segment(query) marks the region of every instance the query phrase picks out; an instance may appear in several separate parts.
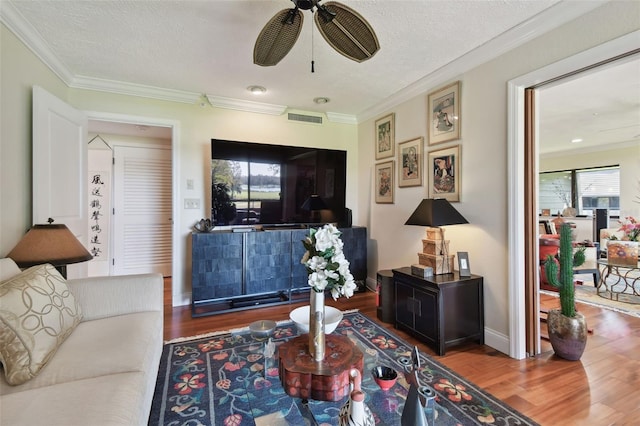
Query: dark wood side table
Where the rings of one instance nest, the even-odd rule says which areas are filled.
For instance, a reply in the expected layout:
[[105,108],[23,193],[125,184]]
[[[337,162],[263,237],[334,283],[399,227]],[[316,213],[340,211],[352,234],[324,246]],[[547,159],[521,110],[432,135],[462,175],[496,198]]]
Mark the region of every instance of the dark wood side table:
[[393,269],[396,297],[396,316],[395,327],[413,335],[428,345],[439,355],[445,355],[446,348],[469,341],[475,341],[483,345],[484,339],[483,277],[475,275],[468,277],[460,277],[458,273],[435,275],[425,278],[412,275],[409,267]]
[[280,345],[278,354],[279,358],[279,376],[286,393],[293,397],[326,401],[338,401],[349,394],[350,380],[349,372],[353,368],[357,368],[362,375],[364,364],[364,358],[363,354],[348,337],[342,335],[326,334],[325,339],[325,359],[321,362],[315,362],[309,353],[308,334],[303,334]]

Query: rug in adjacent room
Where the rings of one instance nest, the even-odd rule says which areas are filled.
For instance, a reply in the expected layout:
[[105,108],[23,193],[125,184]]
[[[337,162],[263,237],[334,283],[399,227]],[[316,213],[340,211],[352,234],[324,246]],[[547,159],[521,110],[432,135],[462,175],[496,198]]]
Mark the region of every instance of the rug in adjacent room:
[[[277,325],[273,339],[276,344],[275,355],[271,360],[264,357],[265,341],[253,339],[248,329],[166,344],[163,351],[149,425],[170,425],[174,426],[211,425],[237,426],[244,425],[336,425],[338,412],[345,401],[332,402],[310,401],[306,405],[302,400],[289,397],[284,391],[278,378],[277,345],[298,334],[294,324],[287,321]],[[356,312],[346,314],[335,332],[349,337],[366,354],[362,386],[366,396],[366,403],[374,414],[377,425],[399,425],[404,403],[409,387],[402,373],[410,362],[411,345],[361,314]],[[431,385],[437,392],[435,410],[426,410],[427,416],[437,425],[509,424],[532,425],[536,423],[425,354],[421,354],[422,365],[419,376],[422,385]],[[377,386],[369,372],[377,364],[387,365],[399,371],[399,379],[389,391],[383,392]]]

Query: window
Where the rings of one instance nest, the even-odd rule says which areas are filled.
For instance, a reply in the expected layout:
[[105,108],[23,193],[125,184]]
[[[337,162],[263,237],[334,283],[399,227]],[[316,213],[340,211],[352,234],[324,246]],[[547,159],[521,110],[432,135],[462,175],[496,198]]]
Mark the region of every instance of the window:
[[605,208],[609,210],[609,216],[619,216],[620,202],[620,180],[619,165],[598,168],[582,169],[539,173],[539,204],[541,209],[549,209],[552,214],[563,211],[567,207],[574,207],[580,215],[592,215],[595,208]]
[[252,225],[261,222],[261,215],[264,205],[280,204],[281,193],[280,164],[250,162],[227,160],[212,160],[212,181],[214,188],[221,187],[220,192],[226,192],[228,196],[227,206],[219,205],[221,198],[226,198],[224,194],[213,194],[214,208],[213,214],[216,224],[227,223]]
[[541,173],[539,177],[539,204],[541,209],[549,209],[552,214],[563,211],[567,207],[572,206],[571,185],[571,172],[564,171],[562,172],[555,172]]
[[620,203],[620,178],[619,167],[582,170],[576,171],[576,176],[579,199],[579,214],[588,215],[592,215],[595,208],[605,208],[609,210],[609,214],[615,216],[619,215]]

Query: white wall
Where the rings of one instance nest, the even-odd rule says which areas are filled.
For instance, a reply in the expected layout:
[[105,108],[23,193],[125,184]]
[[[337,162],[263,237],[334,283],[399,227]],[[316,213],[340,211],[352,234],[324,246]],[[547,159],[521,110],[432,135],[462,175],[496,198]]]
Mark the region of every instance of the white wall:
[[[428,93],[457,80],[461,80],[462,120],[462,135],[459,141],[426,147],[425,153],[432,149],[439,149],[457,144],[461,144],[461,202],[453,205],[470,221],[469,225],[450,226],[446,231],[451,242],[450,252],[468,251],[472,273],[484,276],[485,326],[486,343],[504,352],[509,352],[509,333],[508,194],[507,82],[516,78],[640,28],[640,2],[612,2],[495,59],[461,74],[451,73],[449,79],[410,100],[360,124],[358,134],[361,164],[360,179],[372,186],[371,172],[375,163],[373,147],[375,119],[395,112],[397,143],[415,136],[426,136],[426,99]],[[391,205],[374,204],[370,194],[361,193],[360,202],[371,205],[368,215],[359,219],[371,229],[369,276],[376,270],[408,265],[417,261],[416,253],[421,251],[421,240],[424,230],[403,224],[421,199],[426,197],[427,187],[396,189],[395,203]],[[446,70],[440,70],[441,75],[446,75]]]
[[31,124],[32,98],[32,85],[38,85],[44,87],[51,93],[63,99],[68,89],[49,69],[18,41],[16,37],[2,24],[0,28],[0,184],[0,256],[4,256],[9,252],[32,225],[32,170],[31,166],[32,150],[31,146],[32,130]]
[[[174,303],[190,304],[191,264],[190,237],[193,225],[203,217],[208,217],[210,206],[210,140],[214,138],[287,145],[317,147],[346,150],[348,167],[346,204],[357,218],[360,207],[357,203],[359,187],[358,179],[357,126],[330,122],[325,119],[322,125],[288,121],[286,115],[276,116],[202,107],[198,104],[186,104],[84,90],[67,88],[2,24],[2,48],[1,55],[2,96],[0,101],[2,137],[0,167],[2,173],[0,219],[1,228],[0,256],[7,255],[31,225],[31,85],[38,84],[75,108],[93,113],[146,117],[178,123],[180,131],[176,155],[177,187],[174,194],[179,242],[174,258],[179,274],[173,281],[181,284],[174,292]],[[184,210],[184,198],[201,198],[201,210]],[[187,190],[188,179],[194,180],[194,190]],[[360,225],[356,218],[353,225]]]

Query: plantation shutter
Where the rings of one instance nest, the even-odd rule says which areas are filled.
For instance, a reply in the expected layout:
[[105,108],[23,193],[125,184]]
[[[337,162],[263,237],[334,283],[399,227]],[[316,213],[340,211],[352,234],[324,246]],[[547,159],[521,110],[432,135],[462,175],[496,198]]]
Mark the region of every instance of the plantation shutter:
[[172,243],[172,216],[171,151],[167,149],[116,146],[114,150],[115,163],[114,168],[115,183],[114,181],[115,204],[114,225],[115,229],[113,275],[156,272],[168,277],[171,273]]

